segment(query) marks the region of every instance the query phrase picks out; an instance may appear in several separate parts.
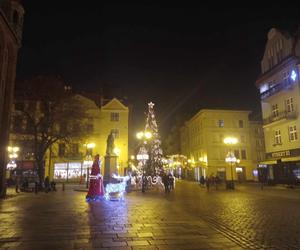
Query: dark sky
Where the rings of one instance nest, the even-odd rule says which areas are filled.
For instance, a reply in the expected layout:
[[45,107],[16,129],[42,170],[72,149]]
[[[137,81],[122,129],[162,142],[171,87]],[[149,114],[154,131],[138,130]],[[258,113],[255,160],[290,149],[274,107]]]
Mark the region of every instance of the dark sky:
[[300,23],[300,16],[296,7],[290,9],[275,5],[271,8],[218,8],[184,4],[177,5],[141,4],[105,4],[101,1],[46,1],[22,0],[26,12],[24,24],[23,45],[20,51],[17,78],[22,79],[39,74],[61,74],[75,89],[100,92],[101,86],[108,86],[112,94],[118,96],[126,96],[133,106],[132,113],[134,124],[132,132],[143,127],[147,102],[152,101],[156,103],[156,112],[159,125],[164,136],[175,119],[193,114],[200,108],[233,108],[260,111],[258,92],[253,84],[260,72],[260,61],[263,55],[268,30],[273,27],[294,30]]

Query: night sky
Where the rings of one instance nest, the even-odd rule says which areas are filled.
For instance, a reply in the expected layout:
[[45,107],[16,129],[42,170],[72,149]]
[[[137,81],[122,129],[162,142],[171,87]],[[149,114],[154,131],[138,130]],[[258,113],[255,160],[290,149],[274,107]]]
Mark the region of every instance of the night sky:
[[[294,31],[300,23],[300,16],[297,8],[286,9],[280,6],[269,8],[250,9],[222,8],[186,5],[137,4],[103,4],[103,1],[34,1],[22,0],[26,12],[24,20],[23,46],[20,51],[17,72],[17,79],[26,79],[37,74],[60,74],[74,89],[100,93],[101,87],[107,90],[106,94],[127,98],[127,102],[132,105],[132,120],[134,124],[131,128],[132,133],[144,126],[146,108],[149,101],[154,101],[159,126],[163,137],[176,119],[188,118],[201,108],[230,108],[260,111],[260,103],[257,89],[254,84],[260,72],[260,64],[269,29],[273,27]],[[73,5],[61,4],[67,2]]]

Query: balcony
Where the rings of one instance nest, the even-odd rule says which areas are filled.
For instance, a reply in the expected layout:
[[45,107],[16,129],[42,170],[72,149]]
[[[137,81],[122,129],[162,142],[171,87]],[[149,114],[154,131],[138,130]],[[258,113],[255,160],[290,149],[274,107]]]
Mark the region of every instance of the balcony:
[[286,81],[279,83],[276,85],[270,88],[266,91],[265,91],[260,95],[261,99],[262,100],[267,98],[283,90],[291,89],[294,85],[296,83],[289,78]]
[[273,116],[273,115],[265,119],[263,119],[263,125],[267,125],[271,123],[276,122],[283,120],[287,120],[296,119],[298,114],[296,111],[289,112],[285,111],[281,112],[279,112],[277,116]]

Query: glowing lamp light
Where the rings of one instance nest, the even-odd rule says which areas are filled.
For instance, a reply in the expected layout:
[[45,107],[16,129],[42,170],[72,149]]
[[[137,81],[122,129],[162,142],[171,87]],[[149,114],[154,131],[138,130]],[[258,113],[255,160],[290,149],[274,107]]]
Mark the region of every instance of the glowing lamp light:
[[148,160],[149,159],[149,155],[147,154],[138,154],[137,156],[137,160]]
[[224,139],[224,143],[230,145],[237,144],[238,142],[237,138],[233,137],[227,137]]
[[294,81],[295,81],[297,77],[297,75],[295,71],[293,69],[290,76],[290,78]]
[[237,160],[235,156],[229,156],[225,158],[225,162],[232,163],[238,162],[237,161]]
[[95,147],[95,143],[88,143],[87,145],[87,149],[88,147],[90,149]]
[[7,164],[7,168],[8,170],[12,170],[16,168],[17,168],[17,164],[13,161]]
[[12,159],[14,159],[18,157],[19,156],[15,153],[11,153],[13,154],[9,154],[9,158]]
[[152,133],[150,132],[145,132],[144,136],[145,136],[146,139],[151,139],[152,137]]
[[14,147],[8,146],[7,150],[9,151],[7,152],[11,152],[15,153],[19,151],[19,147]]
[[135,158],[134,154],[133,156],[132,154],[130,158],[132,159],[130,160],[132,160],[136,159]]
[[142,139],[144,135],[144,133],[142,132],[138,132],[136,135],[137,139]]
[[115,147],[113,151],[117,156],[121,156],[120,155],[121,150],[119,148]]

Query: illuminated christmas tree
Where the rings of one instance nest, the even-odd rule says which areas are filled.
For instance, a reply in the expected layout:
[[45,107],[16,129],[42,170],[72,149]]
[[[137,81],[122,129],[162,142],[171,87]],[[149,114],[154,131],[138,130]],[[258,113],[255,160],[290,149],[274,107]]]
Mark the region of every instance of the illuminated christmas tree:
[[146,172],[151,175],[160,175],[163,169],[163,161],[162,163],[163,152],[161,147],[161,143],[160,136],[159,136],[157,123],[155,118],[154,109],[154,103],[150,102],[149,104],[148,102],[148,112],[146,122],[145,131],[149,133],[150,132],[152,136],[151,135],[151,140],[148,141],[148,149],[149,159],[147,163]]

